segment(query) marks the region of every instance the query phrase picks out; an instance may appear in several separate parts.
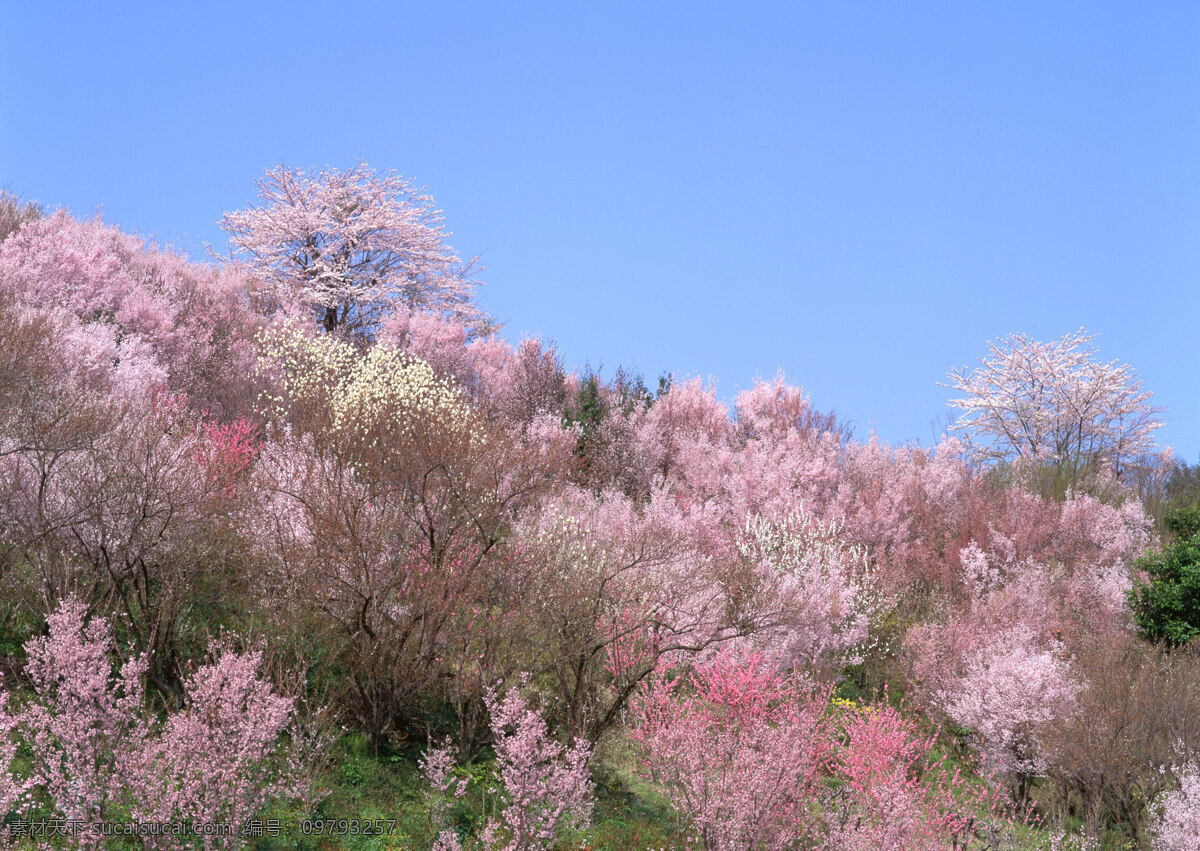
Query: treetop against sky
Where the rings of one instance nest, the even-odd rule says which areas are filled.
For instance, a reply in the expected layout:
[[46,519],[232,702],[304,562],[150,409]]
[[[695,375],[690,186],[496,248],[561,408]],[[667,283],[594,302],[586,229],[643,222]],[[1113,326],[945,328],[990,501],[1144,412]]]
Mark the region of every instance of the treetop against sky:
[[181,7],[77,7],[70,12],[18,3],[0,28],[0,184],[83,217],[102,206],[107,222],[182,247],[196,259],[232,248],[219,224],[224,213],[246,209],[266,168],[347,169],[360,161],[401,174],[436,197],[451,246],[487,267],[478,301],[514,341],[525,331],[557,340],[570,367],[626,365],[654,380],[660,372],[718,377],[724,399],[781,369],[822,408],[892,442],[933,440],[950,417],[947,369],[973,369],[991,341],[1016,333],[1051,342],[1086,326],[1102,359],[1131,364],[1164,413],[1154,439],[1193,461],[1200,451],[1195,320],[1200,305],[1200,67],[1194,62],[1200,8],[1175,2],[1142,9],[1103,3],[1084,16],[1034,3],[992,8],[873,4],[844,10],[777,4],[713,11],[677,4],[605,6],[353,4],[335,36],[317,6],[221,3],[200,17]]

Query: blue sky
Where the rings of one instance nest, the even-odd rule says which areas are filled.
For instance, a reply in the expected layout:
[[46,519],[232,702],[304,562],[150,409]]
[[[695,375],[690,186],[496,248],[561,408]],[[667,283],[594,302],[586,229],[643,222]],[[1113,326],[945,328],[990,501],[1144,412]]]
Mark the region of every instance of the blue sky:
[[1107,358],[1132,363],[1167,414],[1159,437],[1192,462],[1200,455],[1200,6],[1194,3],[678,4],[342,3],[206,3],[79,3],[10,3],[0,22],[0,182],[26,196],[85,215],[102,206],[106,220],[202,254],[205,242],[223,248],[219,215],[253,199],[253,182],[269,164],[346,167],[361,159],[426,184],[444,213],[460,255],[483,254],[483,303],[515,338],[528,331],[557,341],[569,366],[635,367],[652,383],[661,371],[715,378],[724,398],[779,369],[810,393],[813,403],[889,440],[930,442],[947,415],[946,369],[975,362],[991,339],[1016,331],[1047,340],[1086,326]]

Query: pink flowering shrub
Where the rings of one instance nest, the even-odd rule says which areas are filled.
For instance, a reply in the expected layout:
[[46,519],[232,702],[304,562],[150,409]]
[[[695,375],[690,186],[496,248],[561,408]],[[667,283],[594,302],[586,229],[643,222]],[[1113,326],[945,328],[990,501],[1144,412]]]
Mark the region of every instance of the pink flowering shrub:
[[25,668],[38,697],[16,713],[17,728],[32,750],[33,764],[30,778],[62,817],[90,824],[106,820],[117,813],[125,787],[136,782],[137,774],[130,762],[149,742],[150,726],[142,710],[145,661],[137,657],[124,664],[114,682],[109,661],[114,649],[107,620],[96,618],[85,624],[86,607],[78,600],[68,599],[49,618],[49,636],[32,640],[25,646],[29,657]]
[[487,697],[495,741],[498,774],[503,785],[506,804],[499,821],[490,823],[485,830],[485,838],[502,834],[509,836],[504,851],[550,848],[557,831],[564,823],[584,827],[590,822],[592,806],[592,786],[588,769],[591,747],[579,740],[567,748],[553,740],[539,712],[526,704],[516,689],[512,689],[501,699],[491,692]]
[[[502,807],[500,815],[489,820],[478,839],[469,845],[489,851],[528,851],[551,848],[559,832],[566,826],[585,827],[590,823],[592,808],[592,785],[589,772],[590,746],[578,740],[567,748],[552,738],[540,713],[528,705],[514,687],[501,698],[490,689],[484,699],[490,713]],[[429,748],[421,761],[422,772],[430,786],[429,802],[432,820],[438,833],[434,848],[450,851],[464,848],[457,834],[445,825],[452,797],[465,795],[468,781],[454,772],[455,760],[449,745]]]
[[477,407],[526,427],[540,417],[552,416],[556,422],[560,420],[566,395],[565,375],[557,352],[537,339],[524,338],[514,348],[498,336],[474,337],[472,328],[448,316],[426,312],[396,313],[383,323],[377,339],[428,363],[440,377],[450,379]]
[[1190,851],[1200,846],[1200,767],[1193,763],[1178,771],[1179,787],[1160,796],[1156,803],[1158,811],[1151,824],[1154,851]]
[[169,716],[161,728],[135,756],[133,768],[140,780],[131,815],[135,821],[181,821],[187,823],[226,823],[239,826],[260,811],[270,798],[292,795],[295,790],[284,773],[277,747],[280,734],[287,728],[292,715],[293,700],[274,694],[270,683],[259,675],[263,656],[259,650],[241,654],[226,650],[217,653],[213,661],[197,669],[186,682],[187,706]]
[[1063,503],[1055,542],[1056,556],[1065,563],[1072,564],[1084,563],[1106,567],[1129,564],[1146,550],[1151,543],[1150,520],[1137,498],[1125,499],[1118,508],[1104,503],[1086,494],[1068,494],[1067,500]]
[[[7,730],[15,729],[30,748],[33,763],[27,782],[15,784],[8,770],[0,781],[11,806],[27,788],[33,797],[24,800],[49,806],[58,817],[83,822],[80,844],[90,847],[101,841],[90,825],[131,819],[142,822],[227,822],[235,826],[234,837],[205,837],[206,846],[239,847],[243,843],[236,830],[271,797],[290,794],[285,768],[277,762],[276,745],[291,716],[292,700],[273,694],[270,683],[258,675],[262,655],[221,651],[212,663],[198,669],[187,681],[188,703],[159,725],[145,712],[142,679],[146,671],[144,656],[129,660],[113,678],[110,661],[114,648],[108,621],[100,616],[85,620],[86,606],[69,598],[49,618],[49,635],[28,641],[26,670],[36,695],[4,722]],[[147,847],[172,847],[170,837],[146,837]]]
[[129,395],[92,392],[62,375],[62,385],[37,387],[25,397],[32,403],[26,417],[0,423],[0,534],[10,549],[7,556],[29,566],[28,581],[11,589],[12,599],[39,610],[75,593],[89,605],[105,599],[122,613],[136,651],[146,653],[151,679],[178,695],[182,672],[180,623],[196,589],[214,579],[223,583],[222,559],[237,542],[227,534],[231,515],[247,493],[239,491],[257,454],[256,428],[244,420],[221,424],[196,412],[185,394],[159,390]]
[[772,383],[760,382],[737,398],[737,437],[740,445],[733,476],[726,482],[725,503],[737,523],[751,513],[782,517],[802,506],[819,518],[831,517],[831,507],[843,475],[841,436],[832,429],[832,420],[815,413],[799,388],[785,384],[781,374]]
[[823,716],[828,697],[827,689],[814,688],[789,675],[782,674],[759,655],[742,656],[727,650],[697,664],[691,674],[672,681],[660,676],[649,681],[636,706],[636,723],[629,733],[642,746],[647,774],[665,787],[674,807],[687,822],[704,848],[714,851],[748,848],[782,849],[792,847],[800,837],[813,837],[816,826],[811,806],[821,775],[829,761],[832,741]]
[[717,400],[714,387],[705,388],[699,378],[674,383],[634,425],[634,438],[638,454],[647,464],[651,476],[662,482],[675,484],[701,502],[717,492],[720,474],[730,472],[724,467],[730,455],[719,451],[730,442],[732,428],[726,407]]

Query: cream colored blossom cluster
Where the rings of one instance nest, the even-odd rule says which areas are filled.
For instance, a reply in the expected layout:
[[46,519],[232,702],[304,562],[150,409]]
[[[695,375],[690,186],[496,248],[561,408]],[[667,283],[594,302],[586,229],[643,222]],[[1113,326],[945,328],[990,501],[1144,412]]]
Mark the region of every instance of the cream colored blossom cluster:
[[280,414],[286,399],[327,405],[333,431],[377,443],[380,432],[399,442],[413,437],[422,425],[431,426],[446,436],[478,438],[472,431],[472,412],[453,383],[437,377],[430,365],[390,346],[378,345],[363,353],[348,343],[326,336],[312,336],[291,324],[260,335],[261,365],[277,378],[282,395],[265,400]]
[[573,515],[559,506],[551,505],[546,508],[534,529],[526,533],[546,559],[545,569],[562,578],[594,571],[597,565],[602,564],[606,554],[602,545],[584,525]]
[[426,362],[406,355],[390,347],[376,346],[355,362],[347,379],[332,400],[334,429],[344,431],[370,430],[391,420],[390,426],[400,428],[405,434],[411,434],[414,424],[420,421],[431,422],[443,429],[459,434],[470,429],[471,412],[453,385],[438,378]]

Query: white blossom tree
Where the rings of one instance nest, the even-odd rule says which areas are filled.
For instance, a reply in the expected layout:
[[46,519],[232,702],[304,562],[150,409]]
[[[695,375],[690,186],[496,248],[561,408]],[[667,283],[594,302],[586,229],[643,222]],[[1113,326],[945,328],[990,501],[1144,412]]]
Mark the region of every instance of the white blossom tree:
[[442,213],[433,206],[433,198],[392,172],[377,173],[361,162],[346,171],[303,172],[280,165],[257,182],[260,205],[222,216],[221,227],[229,233],[232,253],[246,261],[267,283],[275,302],[311,311],[326,332],[372,336],[382,318],[396,311],[430,311],[443,313],[467,324],[478,322],[482,315],[472,303],[474,260],[464,264],[447,243]]
[[1036,342],[1019,333],[989,343],[989,354],[976,369],[957,368],[949,371],[949,387],[965,395],[947,403],[962,412],[954,428],[968,432],[977,459],[1030,465],[1054,473],[1060,485],[1077,487],[1092,475],[1110,472],[1119,478],[1125,467],[1154,448],[1153,432],[1162,425],[1157,416],[1163,411],[1150,404],[1151,396],[1129,365],[1097,360],[1092,336],[1082,329],[1053,342]]

